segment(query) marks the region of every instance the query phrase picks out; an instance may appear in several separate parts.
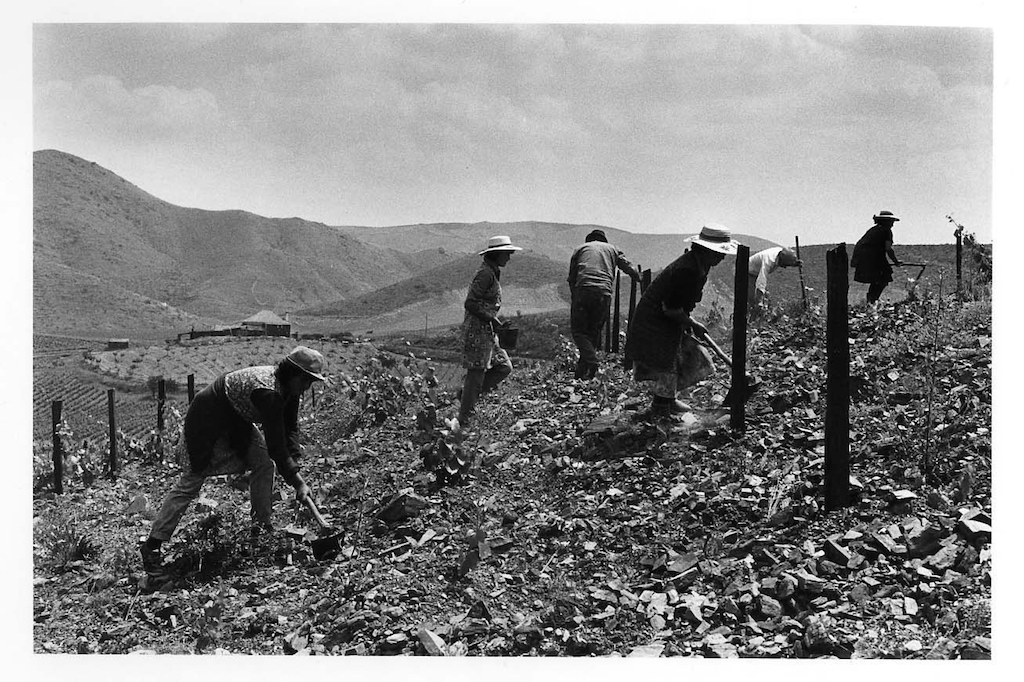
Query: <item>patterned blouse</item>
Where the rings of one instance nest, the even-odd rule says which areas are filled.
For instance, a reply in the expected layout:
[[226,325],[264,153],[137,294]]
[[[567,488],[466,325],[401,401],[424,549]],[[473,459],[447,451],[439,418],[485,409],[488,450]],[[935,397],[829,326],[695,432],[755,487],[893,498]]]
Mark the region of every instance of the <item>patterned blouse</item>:
[[510,364],[507,355],[499,346],[496,335],[491,328],[490,321],[496,317],[501,307],[500,268],[488,259],[484,259],[471,284],[464,304],[465,312],[463,327],[463,366],[469,369],[488,369],[496,363]]
[[254,424],[262,426],[268,454],[277,466],[278,473],[290,484],[295,485],[298,468],[297,461],[302,454],[298,425],[299,396],[285,396],[277,380],[274,366],[255,366],[223,374],[197,394],[187,410],[184,427],[184,434],[192,469],[195,473],[204,471],[211,462],[213,448],[218,439],[226,436],[237,456],[243,459],[255,434]]
[[490,319],[496,317],[501,307],[500,268],[490,260],[484,259],[476,273],[470,286],[464,306],[468,317],[485,318]]
[[262,423],[264,418],[252,400],[253,390],[262,389],[281,392],[275,374],[275,366],[258,366],[245,368],[225,374],[225,388],[227,399],[238,414],[249,421],[255,423]]

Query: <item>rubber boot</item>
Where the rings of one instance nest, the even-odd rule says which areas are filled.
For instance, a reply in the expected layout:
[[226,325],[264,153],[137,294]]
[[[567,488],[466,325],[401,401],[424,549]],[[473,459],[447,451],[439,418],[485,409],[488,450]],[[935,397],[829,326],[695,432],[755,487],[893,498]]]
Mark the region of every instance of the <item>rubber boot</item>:
[[151,539],[140,544],[139,548],[145,573],[139,584],[142,591],[148,594],[160,589],[171,581],[171,576],[164,567],[160,544]]

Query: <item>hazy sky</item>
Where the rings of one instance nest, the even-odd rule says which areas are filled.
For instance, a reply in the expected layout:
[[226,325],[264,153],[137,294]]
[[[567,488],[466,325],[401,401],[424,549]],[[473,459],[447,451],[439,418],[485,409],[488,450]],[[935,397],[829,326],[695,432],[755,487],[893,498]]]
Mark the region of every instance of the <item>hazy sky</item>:
[[855,241],[881,208],[901,216],[896,240],[906,243],[951,242],[950,213],[986,242],[992,238],[993,34],[989,28],[828,25],[542,24],[316,23],[284,24],[37,23],[33,29],[33,149],[56,148],[96,162],[162,199],[180,205],[212,209],[242,209],[270,217],[299,217],[335,225],[392,225],[422,222],[534,220],[599,224],[639,232],[692,232],[709,220],[783,243]]

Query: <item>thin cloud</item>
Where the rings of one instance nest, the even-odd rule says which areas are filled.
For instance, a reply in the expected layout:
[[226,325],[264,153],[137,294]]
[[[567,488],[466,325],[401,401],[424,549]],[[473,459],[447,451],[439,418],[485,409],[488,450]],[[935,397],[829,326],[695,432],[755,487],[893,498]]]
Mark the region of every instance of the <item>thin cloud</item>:
[[[127,135],[140,141],[152,137],[169,137],[195,134],[217,127],[221,117],[215,95],[201,88],[188,90],[166,85],[149,85],[133,89],[125,88],[120,80],[112,76],[91,76],[72,84],[61,81],[50,81],[37,88],[36,108],[39,113],[38,125],[56,133],[94,130],[109,138]],[[69,131],[59,130],[66,125]]]
[[[665,231],[710,212],[736,220],[736,229],[767,224],[769,238],[790,242],[784,223],[795,218],[811,222],[842,205],[870,216],[880,200],[905,214],[905,234],[952,209],[947,198],[958,197],[985,229],[991,222],[990,195],[992,127],[992,32],[980,29],[933,28],[589,24],[384,24],[126,25],[98,27],[53,25],[37,27],[36,144],[84,154],[114,170],[148,167],[144,178],[128,178],[160,197],[212,208],[240,208],[271,216],[294,215],[333,224],[394,224],[435,221],[530,219],[598,223],[639,231]],[[928,165],[952,158],[972,160],[968,181]],[[159,168],[190,168],[188,176],[162,179]],[[930,241],[923,226],[917,241]]]

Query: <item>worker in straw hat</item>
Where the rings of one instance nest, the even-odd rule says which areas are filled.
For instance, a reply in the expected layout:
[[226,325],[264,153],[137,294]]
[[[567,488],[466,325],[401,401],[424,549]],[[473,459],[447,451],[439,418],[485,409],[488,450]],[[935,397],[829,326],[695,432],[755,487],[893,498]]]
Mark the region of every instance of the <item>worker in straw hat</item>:
[[522,248],[513,245],[509,236],[500,235],[489,238],[485,249],[478,253],[484,258],[471,283],[464,303],[465,313],[463,325],[463,365],[466,369],[458,419],[461,425],[465,425],[472,415],[478,398],[493,389],[511,373],[512,365],[507,353],[499,344],[496,329],[506,324],[499,316],[501,304],[500,270],[508,264],[512,253]]
[[574,379],[589,379],[595,376],[599,368],[599,363],[596,348],[599,344],[600,331],[608,319],[609,305],[613,294],[616,268],[620,269],[634,280],[639,280],[640,274],[619,248],[609,243],[603,230],[594,229],[586,236],[585,243],[577,247],[571,255],[568,279],[571,296],[570,325],[572,337],[579,353]]
[[171,537],[188,506],[198,496],[206,477],[249,472],[249,487],[254,535],[272,530],[272,498],[275,470],[294,488],[297,500],[304,503],[311,491],[301,476],[297,462],[302,453],[299,441],[298,412],[300,396],[316,381],[324,381],[324,359],[321,353],[304,346],[297,346],[275,365],[248,367],[223,374],[199,392],[188,407],[177,453],[183,472],[166,496],[154,521],[148,538],[140,548],[150,587],[157,587],[169,577],[162,564],[161,544]]
[[892,281],[893,265],[902,265],[893,248],[893,226],[899,219],[891,211],[883,210],[873,217],[875,223],[857,242],[852,253],[850,264],[855,270],[854,281],[870,284],[866,296],[866,303],[871,304],[877,302],[888,283]]
[[709,354],[693,337],[707,334],[707,327],[691,317],[691,313],[700,300],[710,269],[721,262],[725,257],[736,253],[738,245],[728,228],[717,224],[705,224],[698,235],[690,237],[691,248],[661,271],[641,296],[629,325],[625,349],[626,367],[632,366],[635,380],[649,383],[653,399],[651,413],[682,413],[690,409],[676,397],[678,392],[712,373],[714,366]]

